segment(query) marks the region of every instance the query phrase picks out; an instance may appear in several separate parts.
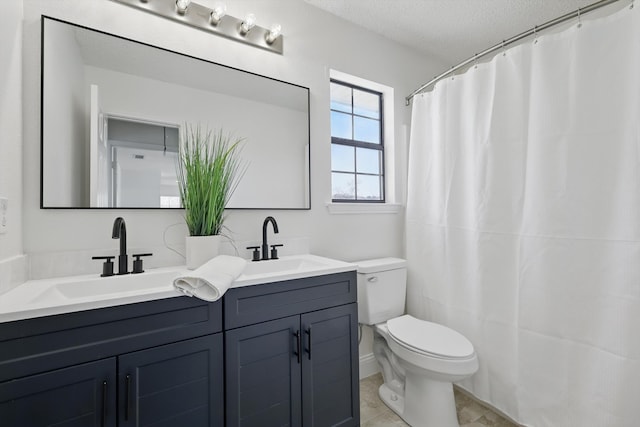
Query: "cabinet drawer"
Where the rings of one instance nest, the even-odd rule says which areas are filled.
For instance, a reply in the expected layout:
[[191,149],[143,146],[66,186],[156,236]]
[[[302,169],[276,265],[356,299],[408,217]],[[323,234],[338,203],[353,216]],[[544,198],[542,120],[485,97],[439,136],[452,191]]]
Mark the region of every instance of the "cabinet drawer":
[[357,300],[356,271],[347,272],[266,284],[231,289],[224,295],[225,329],[230,329],[302,313],[354,302]]
[[98,359],[221,331],[222,327],[221,302],[212,303],[185,297],[177,297],[154,301],[44,317],[0,324],[0,382],[33,374]]

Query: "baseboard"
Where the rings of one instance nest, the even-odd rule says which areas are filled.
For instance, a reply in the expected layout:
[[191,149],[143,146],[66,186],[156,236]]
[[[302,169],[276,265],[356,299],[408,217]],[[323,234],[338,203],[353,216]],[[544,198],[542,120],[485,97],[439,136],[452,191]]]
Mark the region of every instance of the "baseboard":
[[359,361],[359,378],[362,379],[368,377],[377,373],[380,371],[379,366],[372,352],[364,355],[360,356]]

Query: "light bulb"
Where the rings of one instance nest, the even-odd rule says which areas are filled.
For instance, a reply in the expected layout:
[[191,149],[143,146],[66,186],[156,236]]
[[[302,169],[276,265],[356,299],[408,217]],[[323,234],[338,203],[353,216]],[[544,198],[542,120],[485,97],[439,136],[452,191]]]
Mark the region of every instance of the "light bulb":
[[186,11],[188,7],[191,2],[191,0],[176,0],[176,4],[177,12],[180,14],[185,14]]
[[256,18],[254,14],[250,13],[250,14],[246,15],[245,19],[242,22],[240,26],[240,34],[245,35],[255,26]]
[[272,44],[278,37],[281,33],[281,29],[282,29],[280,24],[276,24],[272,25],[270,30],[266,35],[266,41],[268,44]]
[[224,3],[220,3],[215,6],[210,15],[210,20],[213,25],[217,25],[220,21],[226,14],[226,10],[227,10],[226,6]]

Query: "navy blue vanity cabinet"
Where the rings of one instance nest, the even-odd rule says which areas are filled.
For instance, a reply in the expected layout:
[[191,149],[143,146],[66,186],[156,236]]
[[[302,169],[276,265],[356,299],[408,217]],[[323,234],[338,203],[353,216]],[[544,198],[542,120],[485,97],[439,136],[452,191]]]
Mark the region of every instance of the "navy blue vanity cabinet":
[[296,354],[297,346],[294,331],[299,331],[299,315],[231,330],[225,333],[227,396],[227,426],[259,427],[276,426],[287,426],[296,427],[301,425],[301,373]]
[[97,427],[116,427],[116,396],[116,358],[108,358],[98,361],[74,366],[0,383],[0,425],[10,427],[78,426]]
[[0,423],[1,427],[79,426],[184,426],[220,427],[224,425],[224,387],[222,317],[222,302],[210,303],[184,296],[160,300],[5,323],[0,323]]
[[225,294],[224,303],[225,329],[226,427],[268,427],[283,426],[300,427],[359,426],[359,412],[356,283],[355,271],[231,289]]
[[223,345],[222,334],[218,333],[212,335],[188,340],[118,356],[119,416],[119,427],[166,426],[223,426]]
[[358,316],[356,303],[335,307],[301,315],[301,323],[303,334],[302,381],[303,413],[303,426],[359,426],[359,399],[358,395],[359,385],[359,367],[357,329]]

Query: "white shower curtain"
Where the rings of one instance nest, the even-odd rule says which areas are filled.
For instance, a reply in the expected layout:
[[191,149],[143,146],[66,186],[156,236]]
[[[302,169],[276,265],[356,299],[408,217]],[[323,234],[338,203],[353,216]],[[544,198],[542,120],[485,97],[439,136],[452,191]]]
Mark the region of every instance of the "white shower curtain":
[[480,371],[460,385],[524,425],[539,427],[640,427],[640,6],[603,17],[510,49],[454,78],[439,82],[432,92],[414,97],[409,162],[409,185],[406,218],[406,250],[409,266],[407,310],[410,314],[450,326],[468,337],[479,355]]

